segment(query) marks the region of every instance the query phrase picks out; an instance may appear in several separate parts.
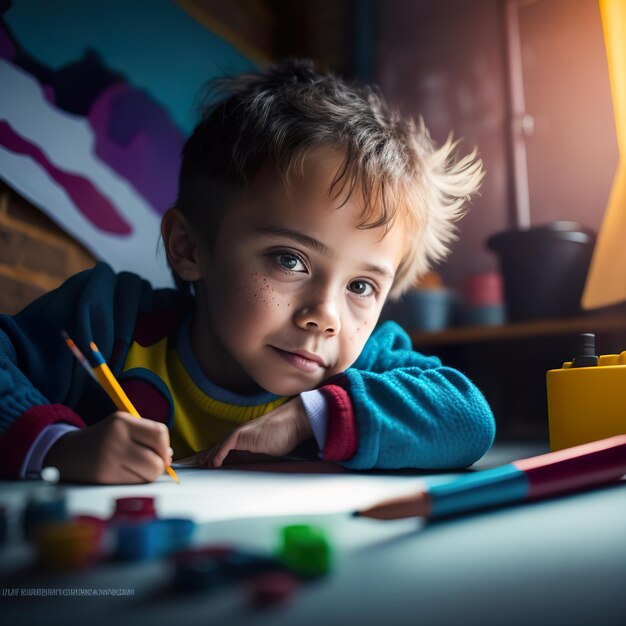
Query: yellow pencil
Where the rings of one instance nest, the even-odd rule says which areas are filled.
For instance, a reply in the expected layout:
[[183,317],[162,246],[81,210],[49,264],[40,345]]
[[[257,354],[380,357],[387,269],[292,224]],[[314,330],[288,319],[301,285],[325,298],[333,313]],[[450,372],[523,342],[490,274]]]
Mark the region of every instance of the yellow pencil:
[[95,343],[91,341],[90,346],[96,364],[92,366],[93,371],[101,385],[115,404],[118,409],[129,413],[138,419],[140,415],[131,402],[117,381],[97,347]]
[[[109,396],[120,410],[125,411],[137,418],[141,417],[122,388],[117,381],[97,347],[93,340],[90,345],[96,364],[93,368],[94,373]],[[179,480],[171,466],[167,465],[166,470],[171,477],[179,484]]]
[[[137,418],[141,417],[122,388],[117,381],[97,347],[93,340],[90,345],[96,364],[93,368],[94,373],[109,396],[120,410],[125,411]],[[171,477],[179,484],[179,480],[171,466],[167,465],[166,470]]]
[[[80,350],[77,347],[67,333],[64,330],[62,333],[69,348],[83,366],[101,385],[115,404],[118,409],[129,413],[137,418],[142,418],[116,379],[107,364],[94,342],[90,343],[94,358],[97,364],[95,366],[91,366]],[[165,469],[171,477],[179,484],[179,480],[173,469],[168,465]]]

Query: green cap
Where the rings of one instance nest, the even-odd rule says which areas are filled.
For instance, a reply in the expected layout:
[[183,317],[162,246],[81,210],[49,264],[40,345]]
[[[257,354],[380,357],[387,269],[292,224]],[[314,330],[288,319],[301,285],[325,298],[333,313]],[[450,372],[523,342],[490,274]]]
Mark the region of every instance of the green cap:
[[304,525],[291,525],[281,528],[281,545],[278,552],[278,557],[288,569],[301,576],[310,577],[322,576],[330,571],[331,563],[331,551],[330,546],[323,530],[314,526]]

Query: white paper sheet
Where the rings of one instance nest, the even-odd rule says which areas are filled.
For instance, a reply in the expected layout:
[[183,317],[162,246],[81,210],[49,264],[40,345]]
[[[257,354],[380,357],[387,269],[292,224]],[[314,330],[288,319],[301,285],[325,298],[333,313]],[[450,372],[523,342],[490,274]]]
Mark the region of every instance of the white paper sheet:
[[199,523],[216,520],[250,517],[349,512],[390,497],[412,493],[424,486],[420,477],[352,474],[302,474],[224,470],[176,469],[181,485],[166,476],[152,484],[136,486],[73,486],[65,489],[71,514],[89,514],[105,517],[112,515],[115,498],[135,496],[156,496],[157,514],[162,517],[188,517]]

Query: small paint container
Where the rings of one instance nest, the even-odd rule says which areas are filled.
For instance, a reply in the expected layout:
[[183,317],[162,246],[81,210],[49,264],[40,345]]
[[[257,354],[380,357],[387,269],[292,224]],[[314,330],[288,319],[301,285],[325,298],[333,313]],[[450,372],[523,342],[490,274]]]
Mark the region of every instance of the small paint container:
[[38,562],[43,569],[50,570],[63,570],[80,568],[93,564],[99,556],[101,533],[99,528],[94,523],[76,520],[68,520],[64,521],[39,524],[33,532],[33,540],[37,548]]
[[463,323],[469,326],[493,326],[505,324],[506,319],[506,314],[504,306],[500,304],[501,305],[470,306],[466,306],[463,311]]
[[55,489],[51,491],[45,490],[34,495],[28,502],[23,512],[22,523],[24,535],[29,540],[33,538],[35,531],[40,525],[68,520],[67,499],[63,493]]
[[155,559],[162,555],[162,542],[163,536],[162,527],[159,520],[149,520],[151,521],[124,523],[115,523],[114,527],[115,537],[115,548],[114,557],[119,560],[126,561],[145,561]]
[[321,576],[329,572],[331,567],[331,549],[324,532],[319,528],[307,525],[291,525],[284,527],[281,531],[282,542],[278,552],[278,558],[290,571],[304,577],[314,577]]
[[503,305],[504,300],[503,289],[503,282],[501,274],[495,271],[487,271],[469,275],[464,278],[462,282],[463,301],[467,307],[481,307],[489,305]]
[[110,520],[116,523],[143,522],[156,519],[155,502],[154,497],[127,497],[123,498],[119,498],[115,500],[115,510]]
[[405,326],[407,330],[415,330],[432,332],[442,330],[451,325],[454,310],[457,299],[456,295],[452,290],[443,289],[419,289],[410,291],[405,294],[402,301],[405,309]]
[[79,515],[72,518],[75,521],[84,524],[88,524],[94,527],[98,546],[98,550],[100,553],[104,542],[105,535],[108,525],[107,520],[95,516],[87,515]]
[[190,519],[184,518],[166,518],[157,520],[161,526],[162,540],[162,554],[169,554],[189,548],[198,525]]

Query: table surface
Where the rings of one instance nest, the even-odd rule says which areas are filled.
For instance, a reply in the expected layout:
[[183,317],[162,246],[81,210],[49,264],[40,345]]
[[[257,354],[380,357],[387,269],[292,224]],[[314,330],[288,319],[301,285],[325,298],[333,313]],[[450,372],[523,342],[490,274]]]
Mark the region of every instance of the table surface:
[[[209,593],[175,595],[170,588],[172,569],[166,560],[134,564],[107,562],[91,570],[64,574],[41,574],[25,566],[32,557],[26,545],[16,540],[0,552],[0,614],[4,624],[158,625],[183,624],[296,626],[300,624],[331,625],[457,624],[504,625],[518,624],[621,625],[626,624],[626,595],[623,588],[626,577],[626,488],[625,481],[600,489],[433,522],[412,519],[387,522],[352,517],[347,509],[360,499],[359,486],[364,484],[377,499],[381,490],[405,492],[419,482],[449,480],[451,476],[408,473],[296,475],[267,472],[262,478],[252,472],[184,470],[181,489],[207,488],[192,495],[197,502],[201,492],[211,501],[214,485],[224,480],[236,500],[239,493],[233,485],[240,484],[244,494],[254,484],[264,491],[277,515],[256,505],[237,518],[237,507],[219,518],[220,503],[213,501],[209,520],[201,522],[196,540],[197,545],[226,542],[268,553],[275,549],[280,528],[290,523],[310,523],[325,529],[333,549],[333,568],[328,577],[304,584],[286,605],[261,611],[250,606],[244,588],[234,585]],[[313,513],[294,497],[291,514],[288,506],[278,505],[283,481],[286,499],[299,487],[306,493],[322,486],[332,502],[321,512]],[[482,469],[545,451],[540,447],[497,445],[476,467]],[[37,597],[21,595],[56,590],[131,589],[133,595],[121,597]],[[81,510],[98,492],[106,502],[117,493],[109,487],[69,487],[70,509]],[[0,502],[10,507],[18,506],[38,484],[0,482]],[[182,491],[175,492],[166,481],[151,486],[118,488],[124,495],[147,492],[181,500]]]

